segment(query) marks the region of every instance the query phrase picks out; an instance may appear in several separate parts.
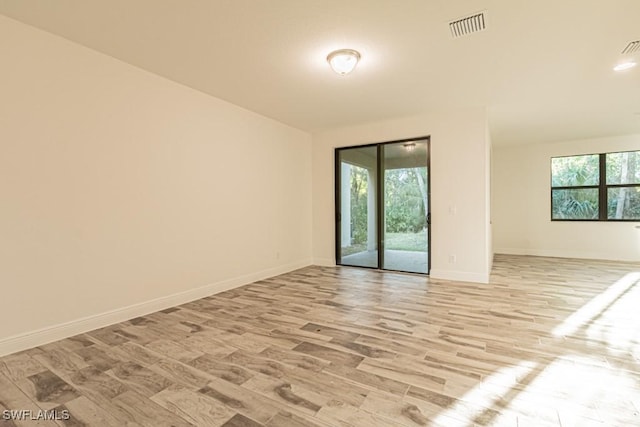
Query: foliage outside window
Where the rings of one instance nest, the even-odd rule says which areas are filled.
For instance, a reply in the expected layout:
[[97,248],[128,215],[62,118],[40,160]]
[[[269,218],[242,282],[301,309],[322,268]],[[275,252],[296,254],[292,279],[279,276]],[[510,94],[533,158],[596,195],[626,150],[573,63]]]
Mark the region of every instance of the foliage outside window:
[[640,221],[640,151],[558,157],[551,159],[551,220],[559,220]]
[[[416,233],[426,230],[426,216],[427,204],[425,183],[427,182],[427,167],[422,167],[387,170],[385,176],[385,205],[386,233]],[[351,165],[351,211],[353,244],[362,244],[367,242],[367,218],[368,206],[367,195],[369,186],[367,169]]]

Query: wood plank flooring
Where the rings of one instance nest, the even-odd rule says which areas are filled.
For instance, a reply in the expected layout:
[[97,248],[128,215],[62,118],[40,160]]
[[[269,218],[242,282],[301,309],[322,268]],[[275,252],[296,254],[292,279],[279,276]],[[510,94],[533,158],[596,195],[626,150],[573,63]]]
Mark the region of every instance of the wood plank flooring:
[[0,358],[0,426],[293,426],[581,426],[640,426],[640,264],[514,256],[496,256],[490,284],[486,285],[428,279],[424,277],[350,268],[310,267],[71,338]]

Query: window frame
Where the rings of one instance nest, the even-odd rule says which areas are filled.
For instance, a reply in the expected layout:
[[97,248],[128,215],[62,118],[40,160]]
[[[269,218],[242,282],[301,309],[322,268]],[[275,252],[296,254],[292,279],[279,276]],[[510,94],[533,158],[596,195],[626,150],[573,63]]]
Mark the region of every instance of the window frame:
[[[606,157],[610,154],[640,152],[640,150],[627,150],[623,151],[618,151],[603,153],[591,153],[550,157],[550,166],[553,164],[553,159],[560,158],[598,155],[599,167],[599,177],[598,184],[592,185],[570,186],[553,186],[553,169],[550,167],[550,217],[551,221],[566,222],[640,222],[640,218],[634,219],[624,219],[608,218],[608,190],[615,188],[640,188],[640,183],[630,184],[607,184],[606,167]],[[577,189],[598,189],[598,218],[588,219],[553,218],[553,194],[554,190],[574,190]]]

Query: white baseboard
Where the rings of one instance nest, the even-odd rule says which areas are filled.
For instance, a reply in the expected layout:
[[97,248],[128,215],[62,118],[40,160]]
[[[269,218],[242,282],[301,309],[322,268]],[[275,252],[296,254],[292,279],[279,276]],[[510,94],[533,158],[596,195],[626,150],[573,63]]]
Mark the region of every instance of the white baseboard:
[[637,262],[640,261],[640,259],[631,257],[614,257],[609,254],[600,252],[568,250],[519,248],[497,248],[494,250],[496,254],[517,255],[523,255],[562,258],[571,258],[584,259]]
[[439,279],[454,281],[459,281],[479,283],[489,283],[489,274],[474,273],[457,271],[446,270],[432,269],[429,274],[430,278]]
[[71,321],[5,338],[0,340],[0,356],[6,355],[52,342],[141,316],[172,307],[251,283],[311,265],[313,261],[309,259],[264,270],[239,277],[229,279],[174,294],[89,316]]
[[335,259],[325,258],[314,258],[313,260],[313,264],[315,265],[328,267],[332,267],[336,266],[336,264]]

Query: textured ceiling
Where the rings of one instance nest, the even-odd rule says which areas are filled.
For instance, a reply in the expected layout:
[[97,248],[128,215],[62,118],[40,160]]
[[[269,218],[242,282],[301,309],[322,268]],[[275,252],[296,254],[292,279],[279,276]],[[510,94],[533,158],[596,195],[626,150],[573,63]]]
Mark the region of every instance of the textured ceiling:
[[[112,0],[0,0],[2,14],[66,38],[152,72],[301,129],[312,132],[335,127],[452,108],[487,107],[493,143],[499,145],[551,141],[611,135],[640,133],[640,66],[620,74],[611,69],[622,57],[620,53],[629,41],[640,39],[640,0],[429,0]],[[342,78],[332,72],[325,60],[327,53],[340,47],[360,50],[363,59],[354,73]],[[488,30],[452,40],[447,22],[484,9],[488,12]]]

